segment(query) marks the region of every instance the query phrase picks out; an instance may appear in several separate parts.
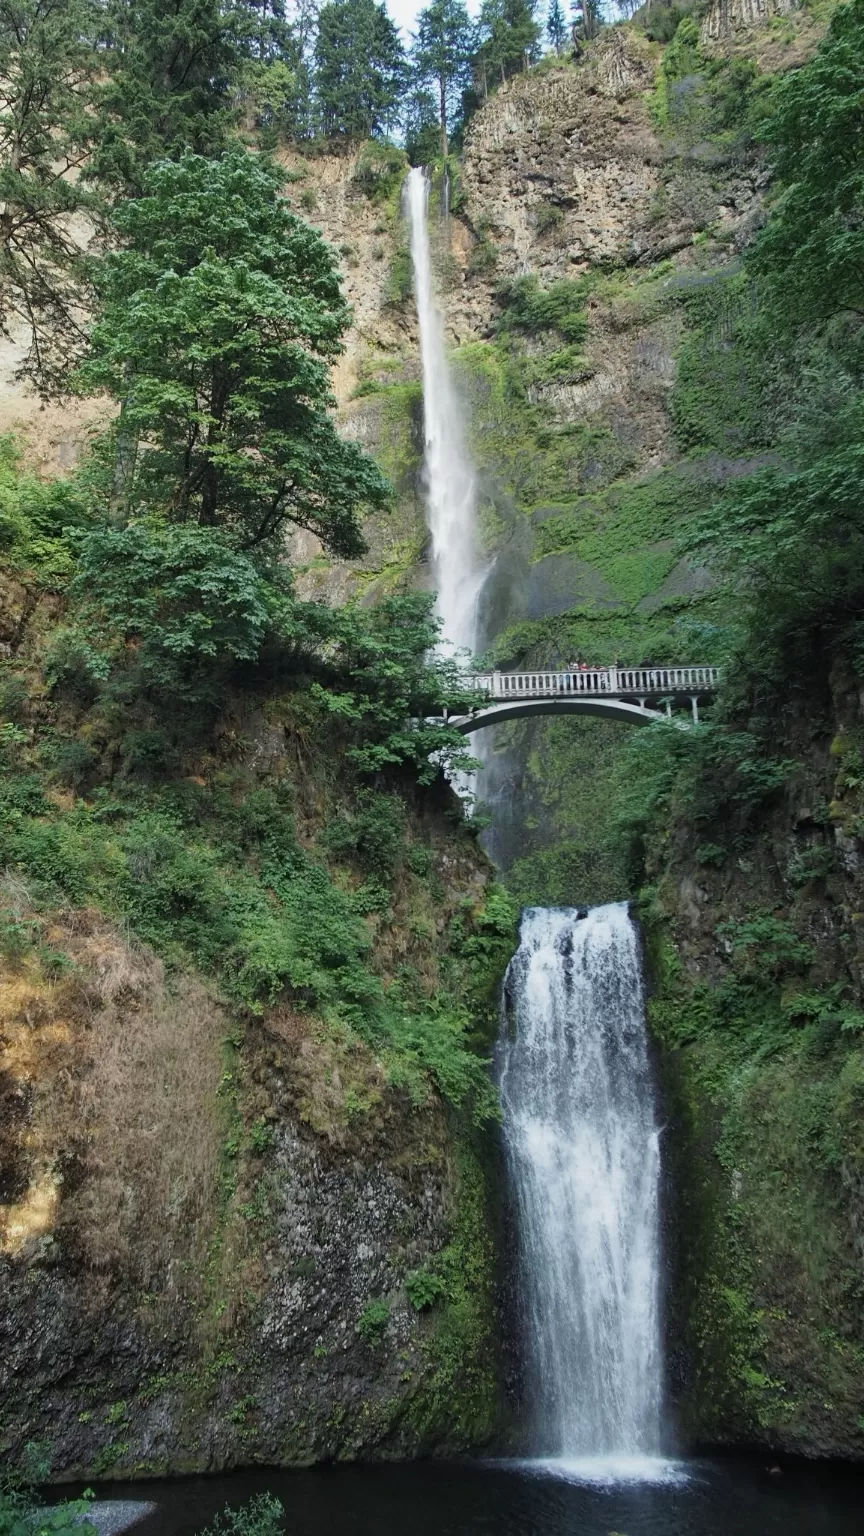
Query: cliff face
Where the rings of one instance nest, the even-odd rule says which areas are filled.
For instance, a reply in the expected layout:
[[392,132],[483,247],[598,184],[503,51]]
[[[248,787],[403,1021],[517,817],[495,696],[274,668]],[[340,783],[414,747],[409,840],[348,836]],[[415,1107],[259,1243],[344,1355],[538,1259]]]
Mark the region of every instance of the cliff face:
[[672,1384],[685,1430],[700,1442],[753,1442],[803,1455],[864,1457],[864,1423],[859,1412],[864,1384],[864,1246],[864,1077],[861,908],[864,895],[858,765],[862,738],[862,701],[850,678],[835,675],[819,694],[789,707],[782,744],[797,765],[786,790],[769,801],[747,830],[733,818],[720,834],[705,826],[697,834],[681,812],[665,847],[656,849],[652,872],[658,886],[645,911],[655,990],[651,1012],[662,1053],[669,1129]]
[[[358,785],[345,759],[347,741],[296,691],[229,691],[217,726],[171,771],[117,774],[112,725],[88,691],[46,685],[41,658],[57,633],[63,607],[9,586],[18,620],[3,638],[0,813],[4,872],[0,885],[0,1442],[14,1462],[31,1440],[46,1446],[53,1477],[148,1474],[249,1464],[455,1451],[487,1441],[499,1423],[490,1132],[477,1127],[447,1048],[467,1029],[482,1054],[496,1025],[496,987],[513,945],[513,907],[491,887],[491,868],[440,786],[424,792],[397,780],[387,793]],[[311,943],[319,956],[271,1001],[243,1003],[229,985],[242,966],[269,968]],[[269,926],[281,857],[288,883],[305,870],[298,910],[279,935]],[[401,1037],[360,1026],[369,996],[390,997]],[[449,1103],[415,1055],[427,1012]],[[154,921],[152,946],[132,936],[124,902],[142,901],[132,932]],[[70,742],[75,764],[59,765],[50,743]],[[330,973],[335,987],[329,1004],[315,1000]]]
[[[283,1009],[245,1028],[200,976],[166,973],[153,954],[133,946],[93,910],[60,913],[44,927],[44,943],[68,958],[71,976],[59,979],[32,963],[12,968],[0,991],[3,1132],[0,1237],[3,1443],[14,1457],[33,1439],[48,1445],[55,1477],[214,1469],[253,1460],[273,1464],[462,1447],[488,1437],[496,1415],[495,1350],[482,1170],[469,1143],[456,1142],[440,1103],[417,1109],[390,1087],[371,1054],[333,1038],[319,1021]],[[417,1311],[405,1291],[405,1276],[441,1262],[442,1252],[471,1271],[474,1284],[457,1317]],[[475,893],[469,862],[461,889]]]

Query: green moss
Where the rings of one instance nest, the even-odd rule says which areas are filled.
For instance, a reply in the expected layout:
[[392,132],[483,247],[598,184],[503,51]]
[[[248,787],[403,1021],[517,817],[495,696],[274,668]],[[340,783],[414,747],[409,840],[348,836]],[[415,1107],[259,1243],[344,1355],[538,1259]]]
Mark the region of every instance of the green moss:
[[454,354],[453,361],[471,405],[471,446],[476,463],[502,491],[508,492],[521,510],[528,511],[541,504],[565,504],[590,485],[605,485],[623,472],[631,461],[631,451],[605,426],[598,424],[556,424],[547,408],[529,403],[524,356],[506,338],[498,342],[469,344]]
[[615,561],[643,551],[658,541],[680,536],[685,522],[714,492],[714,488],[697,467],[668,470],[631,480],[617,482],[600,496],[587,496],[545,517],[536,528],[536,553],[538,558],[548,554],[570,549],[602,570],[611,568]]
[[678,358],[678,370],[671,403],[673,422],[678,443],[684,451],[714,449],[730,455],[767,447],[776,441],[779,407],[789,386],[782,358],[776,357],[772,365],[773,343],[757,306],[755,293],[746,275],[737,274],[696,294],[686,303],[688,330]]
[[688,1365],[681,1409],[688,1432],[700,1438],[771,1437],[802,1446],[830,1437],[831,1443],[864,1444],[855,1420],[864,1382],[864,1299],[847,1223],[844,1184],[864,1171],[860,1129],[864,1104],[864,1060],[852,1034],[821,1029],[817,1018],[837,1008],[833,993],[794,1001],[808,957],[779,950],[770,936],[755,942],[758,952],[732,961],[732,969],[719,984],[693,986],[679,962],[653,906],[646,927],[655,988],[649,1016],[662,1046],[666,1098],[672,1133],[666,1146],[676,1190],[677,1266],[673,1328]]
[[406,1410],[410,1424],[424,1444],[444,1443],[453,1446],[479,1446],[489,1441],[499,1424],[498,1331],[494,1292],[494,1252],[491,1236],[488,1189],[481,1146],[467,1130],[456,1132],[454,1156],[456,1183],[456,1214],[448,1247],[435,1259],[435,1272],[443,1286],[443,1301],[430,1312],[431,1330],[422,1347],[426,1365],[419,1385]]

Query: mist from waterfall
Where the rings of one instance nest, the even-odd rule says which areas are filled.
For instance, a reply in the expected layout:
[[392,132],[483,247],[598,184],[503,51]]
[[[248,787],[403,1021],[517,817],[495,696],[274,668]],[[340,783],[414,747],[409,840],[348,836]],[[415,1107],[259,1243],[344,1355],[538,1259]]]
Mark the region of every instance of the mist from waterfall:
[[533,908],[524,911],[519,948],[507,972],[499,1064],[506,1150],[515,1201],[519,1252],[519,1293],[526,1342],[534,1451],[543,1456],[650,1477],[650,1459],[658,1456],[661,1441],[662,1365],[660,1321],[659,1132],[648,1052],[638,937],[625,903],[590,910]]
[[423,168],[413,168],[406,179],[405,206],[408,218],[421,349],[425,435],[424,474],[427,521],[430,533],[433,573],[437,594],[436,611],[441,621],[443,651],[450,654],[464,649],[474,654],[478,641],[478,601],[486,573],[477,551],[476,483],[464,432],[465,408],[455,389],[446,355],[442,318],[435,301],[428,227],[428,182]]

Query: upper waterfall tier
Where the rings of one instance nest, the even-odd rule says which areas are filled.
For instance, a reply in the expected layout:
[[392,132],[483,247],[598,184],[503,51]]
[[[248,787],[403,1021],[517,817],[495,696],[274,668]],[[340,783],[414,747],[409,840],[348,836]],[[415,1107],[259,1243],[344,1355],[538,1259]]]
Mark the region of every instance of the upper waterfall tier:
[[411,170],[405,183],[405,203],[410,225],[410,238],[421,347],[423,386],[425,447],[424,468],[427,513],[442,638],[449,649],[475,651],[477,644],[477,604],[486,573],[477,553],[475,478],[463,428],[465,410],[455,391],[445,351],[442,320],[435,302],[427,221],[428,183],[422,167]]

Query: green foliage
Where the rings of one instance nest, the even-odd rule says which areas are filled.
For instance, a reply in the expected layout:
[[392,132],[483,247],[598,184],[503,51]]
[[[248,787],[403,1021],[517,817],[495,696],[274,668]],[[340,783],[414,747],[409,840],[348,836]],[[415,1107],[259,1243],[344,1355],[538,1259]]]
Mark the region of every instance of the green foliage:
[[238,29],[242,7],[217,0],[178,0],[168,8],[158,0],[109,0],[100,10],[100,59],[103,71],[96,95],[96,142],[87,175],[130,197],[140,195],[151,163],[167,157],[174,159],[188,149],[205,156],[217,156],[225,147],[236,113],[230,90],[240,65],[242,50]]
[[473,27],[463,0],[432,0],[431,4],[419,12],[412,54],[413,73],[420,88],[431,89],[437,97],[442,159],[446,162],[448,154],[448,126],[461,104],[461,96],[470,79],[470,59],[473,40]]
[[564,11],[560,0],[551,0],[547,13],[546,24],[546,33],[550,44],[556,55],[560,55],[567,36],[567,28]]
[[[371,1046],[392,1080],[421,1103],[428,1096],[430,1078],[457,1105],[466,1104],[478,1121],[496,1114],[496,1101],[482,1056],[476,1050],[485,1043],[486,1018],[497,970],[498,977],[511,950],[501,900],[491,894],[488,910],[468,916],[458,940],[454,937],[448,977],[453,979],[433,994],[409,970],[387,984],[375,971],[369,912],[389,913],[392,886],[404,858],[404,804],[395,794],[359,791],[355,804],[332,817],[319,846],[310,852],[297,841],[288,784],[256,786],[240,777],[237,791],[219,776],[208,786],[195,786],[185,779],[165,782],[165,763],[156,763],[146,788],[126,782],[124,794],[110,793],[93,782],[101,768],[84,740],[54,733],[43,750],[53,776],[75,773],[92,795],[68,808],[44,797],[44,776],[30,771],[28,735],[12,723],[0,727],[5,771],[0,792],[0,863],[25,881],[29,900],[38,910],[59,905],[97,905],[175,963],[193,965],[220,981],[224,993],[254,1014],[288,996],[297,1010],[314,1010],[333,1030],[349,1031]],[[40,929],[14,910],[4,920],[3,946],[16,959],[40,941]],[[322,855],[350,853],[371,877],[365,886],[353,890],[331,878]],[[311,707],[319,751],[328,754],[329,714]],[[431,878],[432,858],[414,862],[427,878]],[[483,1020],[484,1040],[477,1041],[478,1020]]]
[[549,410],[528,400],[528,387],[539,370],[537,360],[525,357],[512,333],[493,343],[470,344],[461,348],[454,359],[471,402],[472,449],[478,466],[488,470],[493,483],[510,493],[520,508],[530,512],[539,506],[566,505],[581,491],[607,484],[630,467],[631,451],[606,425],[581,422],[559,425],[550,420]]
[[468,264],[468,270],[472,275],[486,277],[490,275],[496,269],[498,258],[498,252],[496,246],[488,237],[483,237],[475,244],[471,251]]
[[[509,77],[524,70],[527,64],[536,63],[540,55],[539,41],[542,29],[536,18],[536,0],[482,0],[477,30],[476,49],[473,61],[474,72],[481,75],[486,90]],[[559,7],[559,14],[561,21],[560,38],[563,42],[564,21]]]
[[80,373],[82,387],[111,394],[122,406],[113,436],[112,495],[127,520],[153,513],[169,521],[224,529],[239,551],[274,546],[286,520],[313,530],[333,550],[349,556],[364,549],[358,518],[363,509],[385,505],[388,486],[370,459],[337,434],[330,411],[329,364],[337,354],[348,317],[332,252],[317,233],[297,219],[280,194],[281,174],[263,159],[235,148],[214,162],[187,153],[177,164],[162,162],[144,174],[145,194],[119,206],[113,220],[126,245],[102,258],[95,275],[103,307],[92,337],[91,354]]
[[283,1530],[285,1510],[280,1501],[268,1492],[254,1495],[246,1504],[235,1509],[228,1506],[201,1532],[201,1536],[279,1536]]
[[750,733],[732,730],[728,725],[703,723],[684,731],[672,721],[656,723],[633,735],[615,767],[614,801],[616,810],[609,834],[635,885],[642,882],[674,819],[686,820],[696,835],[710,828],[715,838],[721,833],[726,841],[752,830],[756,814],[785,787],[796,766],[794,760],[773,757],[763,741]]
[[718,935],[730,941],[734,964],[745,978],[777,978],[785,972],[796,972],[807,968],[814,958],[813,949],[801,940],[788,923],[770,914],[761,914],[753,918],[729,921],[718,926]]
[[209,663],[257,659],[268,627],[280,621],[283,634],[290,628],[287,603],[278,590],[267,586],[249,556],[236,550],[226,532],[189,524],[178,526],[139,522],[120,529],[104,526],[81,542],[79,562],[71,590],[79,598],[78,617],[83,633],[108,650],[119,641],[131,644],[140,687],[198,697]]
[[864,440],[823,455],[807,468],[789,474],[772,468],[736,483],[718,503],[715,512],[703,520],[698,543],[727,578],[739,582],[741,569],[747,569],[750,600],[746,641],[750,667],[765,667],[777,679],[802,667],[808,671],[822,654],[844,652],[858,671],[864,666],[864,636],[860,616],[864,584],[864,542],[860,525],[858,491],[864,458]]
[[329,852],[337,856],[354,855],[368,873],[381,879],[391,879],[405,854],[404,807],[399,797],[366,790],[358,794],[354,814],[336,817],[323,832],[321,840]]
[[390,1305],[385,1298],[377,1298],[368,1302],[357,1323],[357,1330],[367,1343],[372,1344],[379,1343],[382,1339],[390,1317]]
[[403,182],[408,166],[407,158],[404,151],[393,145],[371,141],[363,145],[357,160],[352,180],[373,203],[383,202],[391,198]]
[[445,1283],[437,1272],[425,1265],[424,1267],[410,1272],[405,1277],[405,1289],[412,1306],[418,1311],[430,1309],[446,1290]]
[[374,774],[401,763],[411,763],[419,783],[430,783],[445,761],[455,769],[471,767],[474,763],[460,733],[431,717],[441,714],[445,705],[453,712],[470,705],[470,694],[461,689],[458,670],[453,663],[429,656],[439,634],[432,613],[434,599],[426,594],[407,594],[388,598],[369,611],[347,608],[329,615],[329,632],[339,663],[339,675],[327,687],[313,683],[312,694],[332,716],[362,728],[362,744],[349,747],[348,756],[363,774]]
[[400,245],[394,250],[384,291],[384,300],[387,305],[397,307],[407,302],[413,292],[413,269],[410,251],[407,245]]
[[41,585],[51,590],[64,590],[75,567],[69,535],[87,528],[94,519],[86,485],[79,481],[42,480],[22,470],[20,452],[14,436],[0,436],[0,550],[12,569],[26,579],[31,574],[37,576]]
[[576,279],[559,279],[543,289],[535,275],[528,275],[510,279],[499,287],[496,296],[502,308],[497,324],[498,332],[521,331],[530,334],[555,331],[568,343],[582,343],[587,332],[587,322],[584,311],[587,295],[583,286]]
[[667,1094],[682,1135],[672,1153],[681,1209],[681,1285],[688,1300],[681,1323],[694,1366],[684,1415],[704,1433],[733,1421],[739,1433],[810,1433],[828,1404],[832,1423],[853,1422],[860,1397],[860,1288],[847,1242],[842,1183],[860,1163],[860,1106],[864,1080],[860,1050],[854,1046],[862,1020],[843,983],[811,991],[805,975],[816,956],[791,924],[769,912],[757,912],[720,928],[721,942],[731,950],[729,969],[716,985],[692,984],[681,967],[659,964],[665,941],[650,913],[646,916],[656,990],[649,1006],[653,1028],[666,1047]]
[[864,110],[860,80],[860,60],[864,34],[864,2],[853,0],[835,10],[826,36],[812,61],[781,78],[774,91],[764,134],[773,149],[775,170],[786,187],[775,210],[758,238],[749,264],[765,280],[776,321],[785,326],[801,326],[848,309],[859,315],[864,307],[864,236],[860,215],[864,202]]
[[863,193],[854,134],[860,108],[855,62],[864,30],[864,7],[859,2],[838,9],[815,59],[760,94],[764,137],[775,146],[776,166],[786,185],[748,259],[746,271],[693,296],[686,306],[691,329],[681,356],[672,409],[679,443],[689,450],[717,449],[726,454],[773,448],[776,457],[753,473],[735,476],[701,513],[690,546],[721,580],[718,600],[734,618],[726,637],[730,683],[721,706],[730,722],[747,719],[756,690],[761,690],[760,720],[777,705],[766,703],[766,685],[775,702],[788,687],[816,688],[836,656],[857,671],[864,664],[860,623],[864,578],[855,485],[860,481],[864,420],[864,375],[856,294],[858,222]]
[[50,1468],[42,1447],[30,1442],[26,1449],[24,1470],[20,1474],[0,1473],[0,1536],[72,1536],[73,1532],[85,1536],[97,1536],[97,1527],[88,1517],[90,1504],[95,1495],[89,1489],[78,1499],[65,1500],[47,1507],[43,1507],[35,1490],[35,1483],[45,1480]]
[[4,83],[0,127],[0,200],[4,208],[0,232],[0,262],[3,278],[0,294],[0,326],[4,334],[23,328],[30,342],[20,370],[45,395],[57,386],[84,343],[79,307],[88,300],[85,265],[71,226],[74,217],[95,208],[95,199],[88,195],[78,173],[91,147],[97,120],[92,110],[94,78],[97,72],[96,38],[102,25],[102,8],[93,0],[15,0],[0,8],[0,78]]
[[689,14],[681,18],[670,40],[657,76],[651,107],[656,126],[674,131],[677,143],[696,144],[710,137],[729,149],[749,144],[758,133],[770,106],[773,78],[761,74],[757,63],[745,57],[714,57],[703,54],[700,46],[698,20]]
[[489,1440],[495,1430],[498,1411],[496,1371],[497,1335],[494,1294],[494,1251],[491,1243],[484,1172],[475,1144],[463,1135],[456,1143],[457,1198],[456,1217],[447,1247],[434,1258],[434,1271],[444,1286],[432,1315],[433,1328],[423,1345],[429,1368],[421,1389],[408,1408],[414,1425],[420,1433],[450,1440],[454,1432],[475,1446]]

